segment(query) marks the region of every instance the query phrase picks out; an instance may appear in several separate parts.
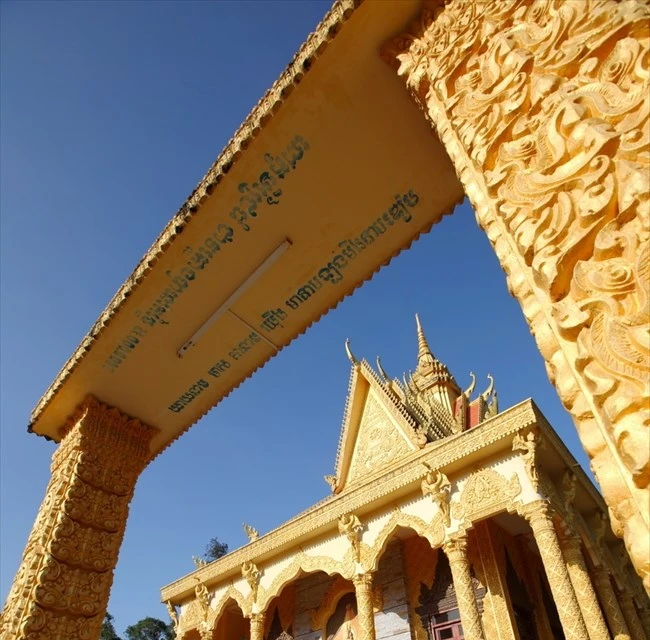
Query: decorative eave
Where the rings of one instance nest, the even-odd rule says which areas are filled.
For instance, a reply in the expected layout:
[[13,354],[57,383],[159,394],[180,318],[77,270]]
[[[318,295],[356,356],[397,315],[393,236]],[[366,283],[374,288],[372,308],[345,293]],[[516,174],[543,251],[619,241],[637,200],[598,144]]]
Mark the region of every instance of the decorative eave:
[[153,266],[180,234],[189,220],[198,212],[219,183],[241,156],[244,151],[278,111],[295,86],[299,83],[363,0],[337,0],[313,33],[306,40],[285,70],[255,106],[186,201],[170,221],[111,300],[72,355],[63,366],[31,413],[29,431],[73,371],[83,359],[126,300],[142,283]]
[[375,503],[388,494],[403,492],[416,485],[421,480],[424,470],[423,461],[449,475],[464,467],[478,455],[482,457],[489,456],[500,450],[510,450],[513,436],[522,429],[535,427],[541,414],[531,399],[527,399],[471,430],[437,442],[402,458],[394,465],[387,468],[340,494],[329,497],[256,540],[162,588],[161,599],[177,605],[192,598],[197,580],[209,587],[239,574],[242,562],[253,561],[261,566],[264,562],[278,556],[285,550],[320,535],[336,530],[338,518],[348,513],[362,514],[372,509]]

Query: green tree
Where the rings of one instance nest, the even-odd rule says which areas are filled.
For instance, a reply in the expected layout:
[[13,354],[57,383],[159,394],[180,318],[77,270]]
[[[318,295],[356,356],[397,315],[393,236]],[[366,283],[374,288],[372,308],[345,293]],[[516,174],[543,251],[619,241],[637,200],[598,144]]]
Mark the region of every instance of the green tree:
[[113,622],[114,620],[113,616],[107,612],[103,622],[100,636],[100,640],[122,640],[117,634],[115,630]]
[[168,624],[156,618],[146,617],[135,624],[127,627],[125,632],[127,640],[174,640],[173,624]]
[[228,553],[228,543],[221,543],[216,537],[211,539],[206,547],[204,558],[209,562],[218,559],[222,557]]

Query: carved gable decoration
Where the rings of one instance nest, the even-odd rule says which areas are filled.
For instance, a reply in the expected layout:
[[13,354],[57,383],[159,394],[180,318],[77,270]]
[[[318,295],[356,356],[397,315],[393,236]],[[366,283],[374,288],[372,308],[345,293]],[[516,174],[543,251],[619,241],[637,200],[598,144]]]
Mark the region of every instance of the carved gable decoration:
[[418,449],[417,438],[413,428],[402,416],[391,398],[365,369],[367,365],[363,363],[353,371],[337,460],[337,492],[341,491],[347,484],[356,483],[394,463],[398,459]]

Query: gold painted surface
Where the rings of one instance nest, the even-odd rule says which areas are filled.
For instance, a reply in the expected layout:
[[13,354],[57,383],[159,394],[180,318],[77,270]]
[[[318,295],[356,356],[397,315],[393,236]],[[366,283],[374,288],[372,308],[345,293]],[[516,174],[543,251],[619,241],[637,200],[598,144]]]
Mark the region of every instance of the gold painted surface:
[[[268,95],[264,97],[180,213],[172,221],[104,313],[33,412],[32,430],[58,440],[57,430],[88,392],[161,430],[152,443],[152,452],[157,454],[278,351],[292,341],[462,200],[463,194],[448,157],[391,71],[377,55],[378,46],[417,14],[420,1],[368,2],[355,9],[354,0],[339,0]],[[180,348],[286,238],[292,243],[288,250],[242,294],[216,322],[182,358],[176,355]],[[430,175],[431,165],[439,167],[435,180]]]
[[[493,532],[490,522],[484,521],[474,524],[475,538],[477,544],[484,584],[487,590],[484,601],[483,625],[486,637],[498,640],[519,640],[511,610],[511,605],[505,577],[504,549]],[[486,622],[487,618],[491,618],[491,629]]]
[[118,555],[126,524],[128,509],[137,479],[149,460],[149,442],[157,431],[89,397],[63,429],[61,444],[53,456],[52,476],[2,613],[0,636],[17,640],[63,640],[69,638],[93,640],[98,636],[103,621]]
[[414,34],[405,34],[385,49],[385,56],[400,63],[399,72],[444,143],[477,216],[505,270],[511,292],[519,300],[562,401],[572,415],[612,513],[615,531],[624,538],[635,567],[650,590],[649,484],[650,480],[650,353],[648,335],[650,288],[650,174],[649,77],[648,64],[650,8],[647,3],[606,0],[511,0],[496,2],[452,0],[443,8],[425,9]]

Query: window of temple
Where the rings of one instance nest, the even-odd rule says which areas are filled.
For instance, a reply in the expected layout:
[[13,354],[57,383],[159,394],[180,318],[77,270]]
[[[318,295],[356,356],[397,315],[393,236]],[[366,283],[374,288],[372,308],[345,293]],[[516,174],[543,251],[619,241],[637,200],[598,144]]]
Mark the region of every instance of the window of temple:
[[357,615],[357,608],[356,597],[354,593],[349,593],[340,599],[334,612],[327,622],[326,631],[326,636],[327,640],[354,640],[361,637],[361,631]]
[[464,636],[462,626],[460,619],[459,610],[457,608],[432,616],[431,620],[430,637],[434,640],[463,640]]

